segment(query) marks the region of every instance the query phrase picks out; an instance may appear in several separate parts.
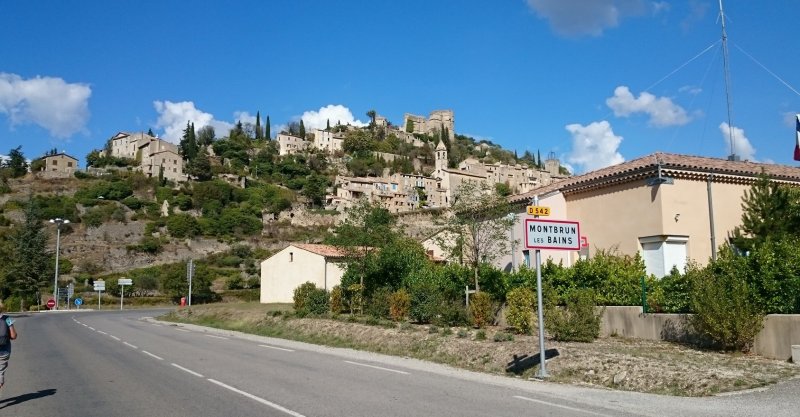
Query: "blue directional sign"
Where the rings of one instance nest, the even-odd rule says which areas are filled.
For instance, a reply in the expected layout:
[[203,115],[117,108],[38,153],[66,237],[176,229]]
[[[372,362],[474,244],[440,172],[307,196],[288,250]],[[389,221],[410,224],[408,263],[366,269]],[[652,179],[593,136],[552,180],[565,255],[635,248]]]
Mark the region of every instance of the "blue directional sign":
[[83,302],[82,298],[77,298],[74,300],[74,304],[77,306],[79,306],[83,304]]

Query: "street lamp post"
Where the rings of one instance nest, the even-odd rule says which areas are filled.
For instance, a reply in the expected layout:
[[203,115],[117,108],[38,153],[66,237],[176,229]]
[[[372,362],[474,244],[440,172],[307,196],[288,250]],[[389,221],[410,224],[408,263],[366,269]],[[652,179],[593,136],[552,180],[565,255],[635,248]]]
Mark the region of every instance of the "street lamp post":
[[58,294],[58,286],[59,264],[60,240],[60,230],[62,225],[71,223],[66,219],[56,218],[54,219],[50,219],[49,222],[56,225],[57,231],[56,253],[55,260],[55,269],[54,286],[55,310],[59,309],[58,308],[58,303],[59,299]]

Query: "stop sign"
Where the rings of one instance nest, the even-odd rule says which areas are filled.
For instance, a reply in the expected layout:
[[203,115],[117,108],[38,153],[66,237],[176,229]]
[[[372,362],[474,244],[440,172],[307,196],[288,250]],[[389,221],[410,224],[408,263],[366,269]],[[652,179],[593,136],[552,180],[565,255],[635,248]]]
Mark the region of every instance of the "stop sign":
[[54,308],[56,304],[55,300],[53,299],[49,299],[46,304],[46,306],[50,309]]

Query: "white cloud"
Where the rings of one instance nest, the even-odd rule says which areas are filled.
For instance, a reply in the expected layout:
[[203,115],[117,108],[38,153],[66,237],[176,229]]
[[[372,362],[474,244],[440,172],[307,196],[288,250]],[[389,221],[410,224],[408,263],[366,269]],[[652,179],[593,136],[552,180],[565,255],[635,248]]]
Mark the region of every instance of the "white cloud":
[[[244,124],[250,124],[255,125],[256,121],[256,115],[251,115],[246,111],[235,111],[234,114],[234,120],[240,121]],[[263,126],[266,120],[261,120],[262,126]]]
[[697,95],[701,93],[703,91],[701,87],[687,85],[687,86],[680,87],[678,91],[682,93],[686,93],[690,95]]
[[719,128],[725,145],[724,148],[728,155],[731,151],[731,132],[734,146],[734,152],[743,160],[756,161],[755,156],[756,151],[744,133],[743,129],[736,127],[731,128],[725,121],[719,125]]
[[642,92],[637,99],[633,96],[628,87],[624,86],[618,86],[614,92],[614,96],[607,99],[606,103],[614,112],[615,116],[622,117],[627,117],[633,114],[640,113],[644,113],[650,116],[649,124],[656,127],[665,127],[679,125],[684,125],[690,121],[690,118],[685,110],[680,106],[672,102],[672,100],[666,97],[657,97],[647,92]]
[[539,17],[548,20],[554,31],[558,34],[571,37],[584,35],[599,36],[607,29],[617,27],[622,19],[628,16],[635,16],[643,14],[646,10],[647,4],[642,0],[527,0],[528,5]]
[[204,126],[212,126],[219,137],[227,134],[234,124],[214,119],[213,115],[196,108],[193,102],[189,101],[178,102],[162,101],[153,101],[154,106],[159,115],[155,128],[156,127],[164,130],[162,138],[173,143],[179,143],[182,136],[188,122],[192,122],[197,131]]
[[579,124],[570,124],[565,127],[572,136],[572,149],[567,156],[567,162],[587,172],[624,162],[625,160],[618,150],[623,137],[615,135],[608,121],[592,122],[587,127]]
[[368,124],[355,119],[350,109],[342,105],[332,105],[332,104],[321,108],[317,111],[305,111],[300,118],[302,120],[307,131],[314,129],[325,129],[329,120],[332,127],[338,123],[345,125],[349,124],[355,126],[362,127]]
[[29,79],[24,79],[18,75],[0,72],[0,113],[8,115],[11,126],[30,124],[35,124],[49,131],[52,136],[60,138],[65,138],[84,130],[90,116],[88,101],[91,95],[91,89],[87,84],[73,83],[67,83],[63,79],[55,77],[37,77]]

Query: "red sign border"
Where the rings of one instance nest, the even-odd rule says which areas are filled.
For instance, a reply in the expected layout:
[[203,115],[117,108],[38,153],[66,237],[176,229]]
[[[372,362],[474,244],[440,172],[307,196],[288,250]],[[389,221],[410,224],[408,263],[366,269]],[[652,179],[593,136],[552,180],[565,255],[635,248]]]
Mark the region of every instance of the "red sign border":
[[[581,238],[580,227],[580,223],[576,221],[562,220],[551,220],[536,218],[527,218],[524,223],[525,239],[525,245],[526,249],[546,249],[557,250],[580,251],[581,247],[580,244]],[[533,221],[540,222],[552,223],[565,224],[571,224],[577,227],[578,238],[577,240],[576,247],[572,248],[557,247],[547,246],[531,246],[528,241],[528,223]]]

